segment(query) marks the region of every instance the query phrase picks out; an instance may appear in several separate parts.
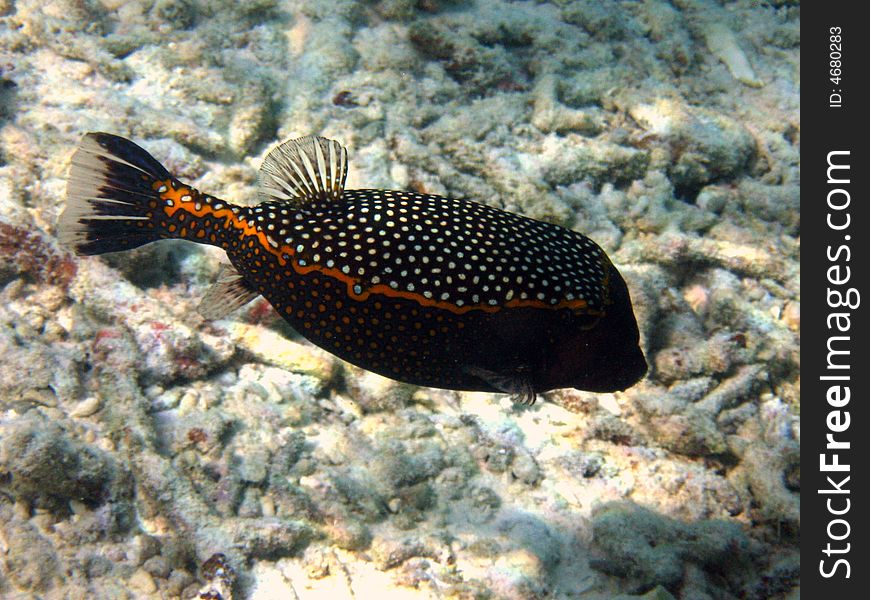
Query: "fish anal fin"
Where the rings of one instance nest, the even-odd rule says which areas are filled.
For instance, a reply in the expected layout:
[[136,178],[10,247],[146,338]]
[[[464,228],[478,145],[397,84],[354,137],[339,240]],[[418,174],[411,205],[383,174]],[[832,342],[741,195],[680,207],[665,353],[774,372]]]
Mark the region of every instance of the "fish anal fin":
[[200,315],[209,320],[215,320],[223,318],[256,298],[260,293],[251,288],[244,278],[231,265],[224,265],[215,282],[207,291],[197,308]]
[[339,201],[342,196],[347,175],[347,150],[336,141],[317,136],[308,136],[284,142],[271,150],[265,159],[259,171],[259,196],[262,201],[275,201],[302,204]]

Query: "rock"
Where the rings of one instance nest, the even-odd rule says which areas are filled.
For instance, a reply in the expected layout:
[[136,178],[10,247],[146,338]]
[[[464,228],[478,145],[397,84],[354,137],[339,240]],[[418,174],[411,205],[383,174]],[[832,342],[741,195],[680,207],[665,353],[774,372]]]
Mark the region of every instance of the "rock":
[[38,532],[37,528],[31,524],[14,518],[10,521],[7,514],[0,521],[3,525],[4,544],[7,548],[5,559],[5,573],[18,589],[29,591],[37,595],[43,595],[62,580],[63,575],[59,570],[60,562],[51,542]]
[[346,382],[349,391],[364,413],[369,413],[383,411],[395,412],[409,403],[416,387],[399,382],[362,369],[352,368]]
[[[309,2],[199,0],[0,2],[0,356],[0,495],[1,597],[196,597],[207,579],[213,591],[292,597],[292,591],[327,598],[375,588],[383,595],[534,600],[555,597],[756,598],[799,594],[800,389],[800,13],[794,0],[719,3],[708,0],[647,0],[635,3],[396,0]],[[408,387],[350,367],[298,337],[261,299],[220,321],[202,321],[195,308],[223,256],[220,249],[167,240],[111,256],[75,257],[55,242],[71,153],[85,131],[110,131],[142,143],[175,176],[202,191],[247,207],[259,201],[256,173],[267,150],[285,139],[317,133],[340,141],[350,149],[349,187],[399,189],[471,199],[585,232],[606,250],[631,290],[651,373],[635,387],[609,396],[562,389],[530,408],[515,408],[506,397]],[[218,551],[241,579],[235,589],[217,588],[220,568],[196,568]],[[632,507],[596,504],[629,496],[649,510]]]
[[629,113],[648,133],[664,143],[675,158],[667,168],[671,180],[678,195],[694,202],[699,192],[705,185],[720,179],[734,178],[745,171],[756,154],[755,140],[743,124],[724,114],[701,108],[696,108],[671,100],[660,100],[652,104],[639,104],[630,108]]
[[592,563],[597,568],[609,574],[634,580],[642,587],[663,586],[669,589],[677,589],[682,580],[686,564],[693,564],[716,573],[726,565],[747,567],[754,556],[750,542],[737,524],[720,521],[707,521],[685,524],[627,502],[613,502],[598,507],[593,513],[593,532],[595,544],[602,556]]
[[515,457],[511,465],[511,471],[512,475],[525,484],[532,486],[537,484],[540,480],[542,476],[539,466],[532,455],[527,453],[518,453]]
[[755,73],[748,59],[738,43],[735,34],[726,24],[720,22],[708,21],[702,28],[704,36],[708,49],[727,66],[733,77],[747,86],[759,88],[765,84]]
[[50,502],[62,504],[73,499],[94,505],[104,502],[112,495],[112,484],[117,475],[117,467],[112,457],[105,452],[80,442],[71,437],[56,424],[33,417],[1,425],[4,442],[0,448],[0,470],[11,475],[10,489],[15,496],[30,499],[40,498]]
[[231,337],[235,343],[262,361],[294,372],[313,376],[324,383],[329,382],[333,376],[335,368],[335,360],[333,356],[315,347],[290,340],[276,332],[263,327],[233,322],[229,328]]
[[628,595],[626,594],[613,597],[612,600],[676,600],[674,596],[663,587],[659,585],[643,595]]
[[552,134],[545,139],[540,152],[540,171],[544,181],[553,186],[570,184],[588,179],[597,187],[606,182],[617,184],[623,184],[642,178],[649,164],[649,156],[647,152],[610,143],[583,139],[565,139]]
[[566,107],[558,101],[556,88],[558,79],[554,74],[548,73],[540,76],[534,90],[535,99],[534,104],[534,111],[530,123],[545,133],[555,132],[563,134],[570,131],[576,131],[586,135],[593,135],[599,133],[604,126],[602,118],[593,111],[573,109]]
[[99,398],[95,396],[90,396],[82,401],[69,412],[70,416],[76,418],[85,418],[94,415],[101,407],[101,403]]
[[127,584],[133,589],[144,594],[154,594],[158,589],[153,577],[145,568],[136,570],[130,577]]
[[168,578],[171,572],[171,566],[168,560],[162,556],[154,556],[145,561],[146,562],[142,565],[142,569],[155,577],[158,577],[164,579]]

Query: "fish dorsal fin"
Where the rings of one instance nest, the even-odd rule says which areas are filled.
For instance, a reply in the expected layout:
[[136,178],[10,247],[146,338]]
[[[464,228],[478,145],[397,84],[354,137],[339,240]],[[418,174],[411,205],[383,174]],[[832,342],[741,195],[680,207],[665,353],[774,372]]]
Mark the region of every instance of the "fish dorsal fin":
[[286,141],[269,152],[259,171],[259,193],[261,201],[281,201],[305,204],[316,202],[338,201],[342,195],[347,174],[347,150],[336,141],[316,136],[307,136],[298,139]]
[[197,308],[200,315],[209,320],[216,320],[222,318],[256,298],[259,294],[256,290],[252,289],[243,277],[231,265],[223,265],[216,281],[207,291]]

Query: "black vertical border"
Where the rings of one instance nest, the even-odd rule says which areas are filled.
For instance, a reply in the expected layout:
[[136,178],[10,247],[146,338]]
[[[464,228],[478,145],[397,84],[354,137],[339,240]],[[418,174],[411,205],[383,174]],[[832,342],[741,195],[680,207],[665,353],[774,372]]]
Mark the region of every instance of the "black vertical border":
[[[802,283],[802,344],[801,459],[802,483],[801,588],[807,598],[865,599],[870,581],[868,558],[867,499],[870,486],[870,415],[868,409],[867,382],[870,378],[870,342],[865,314],[870,306],[870,291],[865,283],[870,261],[867,181],[870,177],[866,113],[870,108],[867,90],[870,30],[861,14],[865,3],[837,1],[803,3],[801,19],[801,141]],[[837,452],[826,449],[829,412],[838,409],[829,405],[826,394],[833,382],[820,379],[833,373],[827,368],[828,338],[832,335],[849,335],[849,364],[849,382],[839,382],[850,387],[851,401],[839,410],[849,412],[850,426],[846,431],[833,434],[838,441],[850,441],[851,448],[839,452],[839,462],[850,464],[849,481],[842,485],[843,473],[820,471],[820,454]],[[849,207],[834,216],[841,221],[847,210],[851,220],[848,229],[837,232],[828,226],[827,194],[834,188],[847,188],[850,198]],[[829,152],[848,150],[849,184],[843,185],[829,184],[827,174]],[[842,78],[838,85],[830,80],[830,28],[842,27]],[[828,288],[855,288],[861,293],[860,305],[853,310],[828,306]],[[827,329],[829,313],[849,311],[851,326],[848,334]],[[847,284],[832,286],[828,279],[828,268],[835,264],[851,266],[851,279]],[[828,524],[837,517],[849,521],[848,538],[839,541],[828,538]],[[829,261],[828,254],[844,244],[850,245],[851,261]],[[838,557],[846,559],[850,567],[850,577],[845,578],[846,568],[841,563],[831,578],[822,577],[820,560],[829,573]],[[830,475],[848,494],[819,493],[832,487],[826,478]],[[829,512],[826,502],[831,498],[834,509],[842,509],[849,498],[849,512],[839,517]],[[832,109],[830,95],[840,89],[842,107]],[[848,542],[849,553],[825,555],[829,542],[834,549],[845,549]],[[830,529],[839,538],[846,530],[846,526],[839,522]],[[845,198],[838,192],[835,201]]]

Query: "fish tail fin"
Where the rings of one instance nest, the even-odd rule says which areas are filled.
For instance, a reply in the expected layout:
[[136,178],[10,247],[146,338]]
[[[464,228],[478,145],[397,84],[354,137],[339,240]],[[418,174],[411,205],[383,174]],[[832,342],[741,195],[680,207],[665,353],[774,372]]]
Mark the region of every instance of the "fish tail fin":
[[128,250],[164,238],[178,236],[161,227],[154,217],[159,202],[161,182],[172,180],[170,173],[144,149],[127,139],[106,133],[88,133],[82,139],[72,158],[68,181],[66,206],[58,220],[58,238],[81,255],[93,255]]

